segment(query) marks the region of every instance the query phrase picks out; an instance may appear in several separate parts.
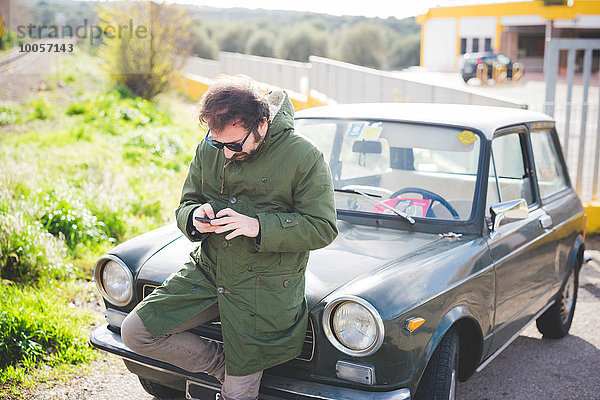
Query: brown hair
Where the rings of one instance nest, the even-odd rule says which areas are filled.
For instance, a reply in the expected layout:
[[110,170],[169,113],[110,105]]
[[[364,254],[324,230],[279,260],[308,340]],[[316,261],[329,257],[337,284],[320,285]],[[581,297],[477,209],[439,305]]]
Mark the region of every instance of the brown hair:
[[201,99],[198,105],[199,111],[199,122],[206,125],[215,132],[220,132],[227,126],[238,121],[244,128],[254,132],[258,129],[259,124],[269,119],[269,108],[266,93],[261,90],[254,81],[247,77],[235,76],[219,77],[208,89]]

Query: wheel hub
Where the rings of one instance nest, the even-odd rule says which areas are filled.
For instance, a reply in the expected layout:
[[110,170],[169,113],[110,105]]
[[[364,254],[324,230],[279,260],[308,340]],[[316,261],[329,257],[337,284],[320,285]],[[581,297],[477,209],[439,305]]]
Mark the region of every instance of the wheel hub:
[[575,281],[574,277],[575,271],[572,271],[566,284],[562,294],[561,315],[562,320],[563,324],[567,323],[574,303],[575,287]]

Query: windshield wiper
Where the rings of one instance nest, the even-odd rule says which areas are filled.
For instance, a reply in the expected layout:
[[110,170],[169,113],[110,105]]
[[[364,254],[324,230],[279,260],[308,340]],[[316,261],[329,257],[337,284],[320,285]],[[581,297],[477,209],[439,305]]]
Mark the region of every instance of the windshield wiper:
[[354,189],[334,189],[334,191],[339,192],[347,193],[358,194],[368,199],[373,202],[386,208],[390,210],[399,216],[403,217],[412,224],[415,224],[416,222],[411,216],[406,213],[402,211],[397,210],[393,207],[387,204],[382,201],[376,199],[373,197],[382,197],[380,195],[370,194]]

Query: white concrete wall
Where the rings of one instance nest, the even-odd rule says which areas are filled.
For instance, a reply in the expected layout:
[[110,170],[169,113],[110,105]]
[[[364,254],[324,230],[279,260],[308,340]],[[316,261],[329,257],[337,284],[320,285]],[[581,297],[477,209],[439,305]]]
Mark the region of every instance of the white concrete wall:
[[469,37],[477,38],[488,37],[494,38],[496,34],[497,17],[492,16],[490,17],[460,17],[459,22],[458,33],[460,38]]
[[457,40],[456,36],[457,24],[457,18],[436,18],[428,20],[425,24],[425,34],[423,46],[423,66],[431,70],[442,71],[451,71],[455,70],[455,60],[457,52]]

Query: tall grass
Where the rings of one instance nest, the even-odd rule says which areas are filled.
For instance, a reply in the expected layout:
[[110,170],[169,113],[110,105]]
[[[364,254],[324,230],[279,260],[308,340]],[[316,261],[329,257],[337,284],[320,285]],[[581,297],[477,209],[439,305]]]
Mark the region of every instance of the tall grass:
[[72,296],[73,291],[63,284],[30,286],[7,285],[5,281],[0,286],[0,353],[0,384],[19,376],[14,370],[30,371],[41,362],[51,366],[62,364],[76,364],[90,360],[95,357],[87,339],[89,326],[97,321],[90,312],[75,309]]
[[0,214],[0,278],[29,283],[44,278],[58,278],[65,279],[73,270],[73,265],[65,261],[66,250],[60,241],[44,229],[38,221],[28,221],[22,212],[17,212],[9,214]]
[[37,94],[22,104],[0,102],[0,382],[22,382],[39,364],[62,365],[87,361],[92,353],[87,343],[89,317],[74,310],[69,298],[61,295],[60,291],[71,278],[90,278],[93,265],[98,257],[118,242],[173,221],[185,173],[200,134],[186,110],[190,106],[173,97],[159,97],[155,103],[133,97],[121,88],[111,88],[102,81],[102,72],[92,57],[80,54],[62,60],[65,69],[58,75],[68,88]]

